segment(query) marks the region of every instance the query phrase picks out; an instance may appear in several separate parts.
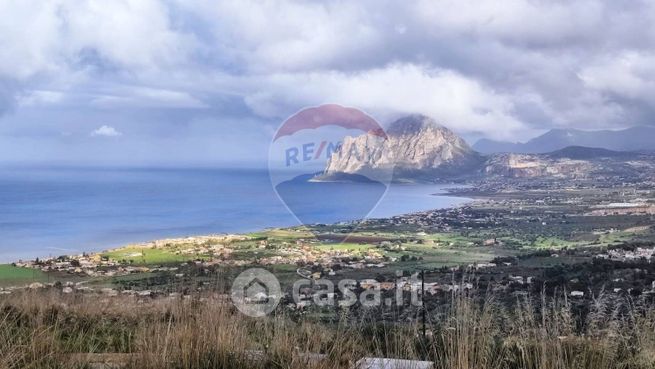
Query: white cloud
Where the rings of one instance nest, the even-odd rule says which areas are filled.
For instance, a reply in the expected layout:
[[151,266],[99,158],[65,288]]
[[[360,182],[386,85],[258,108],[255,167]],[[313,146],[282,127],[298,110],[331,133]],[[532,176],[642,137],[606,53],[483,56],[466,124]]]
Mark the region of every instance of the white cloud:
[[115,91],[113,95],[103,95],[92,98],[91,103],[92,105],[104,108],[131,107],[141,107],[154,108],[158,107],[165,108],[207,108],[206,104],[187,93],[162,89],[139,87],[126,88]]
[[[184,128],[192,119],[207,118],[207,124],[223,114],[253,120],[277,121],[307,105],[336,102],[365,109],[385,121],[404,113],[425,113],[462,133],[481,134],[496,138],[523,138],[539,130],[553,127],[608,128],[655,123],[655,27],[655,3],[651,1],[619,2],[608,0],[555,1],[535,0],[419,0],[405,3],[388,0],[338,1],[231,0],[213,1],[116,0],[108,3],[91,0],[3,0],[0,6],[0,114],[13,110],[39,111],[38,117],[47,117],[50,110],[65,111],[75,123],[52,131],[86,132],[88,118],[103,122],[126,121],[133,125],[130,136],[176,135],[149,127],[165,120],[176,122],[165,127],[172,131]],[[14,119],[6,130],[13,134],[31,123]],[[239,119],[224,119],[236,125]],[[25,127],[25,135],[36,129]]]
[[0,75],[10,75],[20,79],[29,78],[44,72],[63,72],[88,67],[89,58],[99,58],[129,72],[145,72],[149,70],[180,65],[188,60],[189,54],[197,45],[193,36],[173,28],[168,10],[164,3],[154,0],[120,0],[109,2],[100,2],[92,0],[57,0],[44,3],[33,0],[8,0],[0,3],[0,12],[5,16],[0,28]]
[[23,95],[18,97],[18,102],[19,106],[25,107],[38,106],[51,105],[55,105],[60,103],[65,99],[65,94],[58,91],[40,90],[33,90],[28,92]]
[[[218,4],[194,3],[190,11],[205,19],[214,37],[212,45],[228,60],[240,66],[235,86],[258,115],[269,117],[294,111],[307,102],[341,101],[366,108],[424,112],[444,120],[444,124],[460,129],[477,131],[493,137],[524,136],[529,132],[551,127],[606,128],[649,122],[629,122],[638,106],[627,101],[621,102],[608,94],[631,100],[644,93],[597,88],[580,77],[589,66],[623,49],[655,50],[655,31],[649,25],[655,20],[654,3],[638,2],[629,5],[600,0],[572,2],[523,0],[494,1],[453,0],[427,1],[399,4],[389,1],[346,3],[331,0],[325,3],[277,1],[223,1]],[[406,68],[407,75],[398,75],[398,65],[420,65],[424,73]],[[649,75],[639,83],[647,87],[655,79]],[[628,84],[631,77],[617,75],[618,79]],[[523,115],[525,102],[531,114]],[[439,95],[447,89],[454,93]]]
[[[186,4],[182,5],[205,21],[214,37],[214,41],[210,46],[218,50],[221,57],[227,57],[236,62],[242,67],[257,73],[269,73],[272,69],[277,71],[310,70],[316,68],[327,68],[343,62],[346,56],[368,57],[362,52],[376,45],[381,46],[385,43],[383,35],[370,20],[371,10],[364,6],[352,2],[330,1],[326,2],[268,1],[245,0],[229,1],[214,2],[196,2],[191,5]],[[394,25],[390,23],[388,31],[393,32]]]
[[90,135],[93,137],[101,136],[104,137],[117,137],[122,135],[122,133],[118,131],[113,127],[106,125],[104,125],[93,131]]
[[444,0],[440,1],[420,0],[414,9],[416,18],[427,29],[434,33],[462,34],[478,38],[529,45],[555,45],[593,40],[606,24],[603,12],[605,7],[602,1],[592,0],[584,0],[572,2],[520,0],[505,0],[501,2],[490,0],[465,1],[459,0]]
[[637,99],[642,99],[647,101],[655,106],[655,66],[655,53],[624,52],[617,55],[609,56],[598,61],[588,66],[581,71],[579,75],[583,82],[590,88],[602,91],[606,91],[621,96]]
[[254,93],[245,99],[254,111],[263,116],[282,118],[301,103],[305,105],[314,105],[330,102],[359,107],[372,113],[384,121],[400,114],[421,113],[434,117],[443,124],[462,133],[472,133],[483,132],[496,138],[508,138],[528,128],[512,115],[514,107],[512,96],[496,92],[474,80],[452,71],[411,64],[398,64],[382,68],[351,74],[337,72],[297,74],[277,74],[263,81],[266,90],[273,93]]

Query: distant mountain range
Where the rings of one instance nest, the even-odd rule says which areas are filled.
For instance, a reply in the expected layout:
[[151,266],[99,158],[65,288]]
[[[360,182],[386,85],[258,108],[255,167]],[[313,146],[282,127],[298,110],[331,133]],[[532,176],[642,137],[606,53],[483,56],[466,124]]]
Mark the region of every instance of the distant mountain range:
[[523,143],[515,143],[481,139],[472,148],[483,154],[504,153],[548,153],[572,146],[599,148],[616,151],[655,151],[655,127],[638,126],[622,130],[614,131],[610,130],[586,131],[571,129],[554,129],[542,135]]
[[[323,173],[312,180],[321,181],[360,181],[364,178],[378,180],[388,173],[394,182],[438,182],[458,179],[492,177],[521,178],[597,179],[610,178],[628,180],[655,176],[655,154],[650,152],[655,146],[652,142],[654,128],[638,127],[622,131],[607,131],[587,132],[571,130],[555,130],[524,144],[495,144],[508,146],[496,149],[486,149],[494,152],[486,155],[473,149],[462,139],[449,129],[422,115],[411,115],[393,122],[388,128],[386,140],[367,134],[354,137],[346,137],[339,149],[332,155]],[[616,149],[603,148],[598,145],[611,147]]]

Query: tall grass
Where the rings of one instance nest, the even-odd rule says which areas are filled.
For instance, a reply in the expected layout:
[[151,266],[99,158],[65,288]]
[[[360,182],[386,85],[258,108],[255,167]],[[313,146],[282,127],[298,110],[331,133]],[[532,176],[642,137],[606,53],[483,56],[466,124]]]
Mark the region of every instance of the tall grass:
[[[111,298],[91,295],[63,295],[53,291],[15,294],[0,300],[0,368],[86,368],[91,358],[80,353],[109,353],[128,368],[349,368],[362,356],[388,357],[434,361],[435,368],[454,369],[505,368],[587,368],[592,369],[617,368],[655,368],[655,307],[629,299],[599,294],[584,314],[578,314],[567,298],[520,297],[512,304],[503,303],[494,294],[482,299],[465,294],[452,294],[448,304],[430,310],[426,336],[422,336],[422,326],[415,321],[403,323],[378,322],[373,311],[356,319],[344,313],[336,324],[289,317],[281,313],[262,319],[247,318],[238,313],[228,304],[211,299],[165,299],[142,301],[128,296]],[[306,353],[319,353],[326,356],[322,361]]]

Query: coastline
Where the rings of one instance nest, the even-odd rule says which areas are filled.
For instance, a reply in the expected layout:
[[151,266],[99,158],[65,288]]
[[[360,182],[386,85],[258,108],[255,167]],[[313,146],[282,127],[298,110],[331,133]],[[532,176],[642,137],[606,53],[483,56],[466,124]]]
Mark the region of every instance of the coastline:
[[[10,179],[4,192],[6,201],[0,201],[0,221],[3,225],[3,240],[0,244],[0,263],[8,263],[20,260],[106,250],[156,239],[218,233],[248,233],[271,227],[289,227],[299,224],[272,187],[268,171],[263,169],[242,170],[222,169],[174,169],[158,170],[123,168],[54,168],[44,167],[0,172],[0,177]],[[373,196],[365,185],[345,183],[341,184],[313,183],[307,186],[296,184],[284,194],[298,197],[294,201],[301,215],[302,223],[319,223],[328,224],[362,218],[366,215],[364,205],[354,206],[351,199],[371,200]],[[437,191],[448,197],[447,193],[440,189],[451,184],[394,185],[370,217],[383,218],[423,210],[448,207],[461,202],[457,199],[426,198]]]
[[[164,235],[151,238],[137,239],[105,246],[92,247],[85,249],[73,250],[50,248],[63,251],[55,255],[52,254],[48,256],[41,254],[30,257],[6,260],[0,261],[0,265],[6,265],[37,260],[48,260],[55,259],[59,257],[68,257],[82,255],[95,256],[109,253],[131,248],[149,248],[151,244],[160,244],[165,241],[177,242],[184,240],[210,238],[221,238],[226,237],[241,236],[273,230],[287,230],[302,226],[302,224],[289,224],[285,225],[280,225],[244,227],[242,231],[211,232],[209,233],[192,233],[166,236]],[[466,187],[459,186],[450,188],[443,187],[439,192],[431,192],[424,194],[427,196],[445,198],[457,198],[462,201],[457,204],[451,204],[441,207],[433,207],[429,208],[390,214],[381,217],[371,216],[375,209],[371,211],[366,219],[382,220],[407,216],[427,211],[449,209],[468,205],[478,199],[463,194],[458,191]],[[445,186],[451,184],[429,184],[401,183],[399,187],[416,189],[422,185],[429,186]],[[335,221],[326,224],[330,226],[335,226],[339,224],[352,224],[360,221],[363,219],[352,219],[350,220]]]

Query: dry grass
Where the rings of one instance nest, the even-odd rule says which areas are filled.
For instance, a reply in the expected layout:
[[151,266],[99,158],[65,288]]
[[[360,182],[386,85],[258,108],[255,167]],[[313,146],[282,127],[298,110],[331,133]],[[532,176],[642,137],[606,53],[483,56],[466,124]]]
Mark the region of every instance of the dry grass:
[[[304,320],[298,321],[282,315],[253,320],[234,312],[231,306],[212,300],[152,300],[145,302],[128,297],[68,296],[53,291],[15,294],[0,301],[0,368],[86,368],[90,358],[79,353],[124,353],[116,357],[128,368],[346,368],[363,356],[391,357],[434,361],[436,368],[453,369],[506,368],[590,368],[655,368],[655,309],[626,299],[598,296],[584,319],[577,318],[567,299],[521,299],[510,309],[491,296],[480,302],[466,295],[454,295],[449,306],[430,313],[428,336],[424,339],[419,325],[379,323],[372,317],[353,320],[344,316],[342,322],[328,325]],[[327,359],[316,361],[304,353],[322,353]]]

